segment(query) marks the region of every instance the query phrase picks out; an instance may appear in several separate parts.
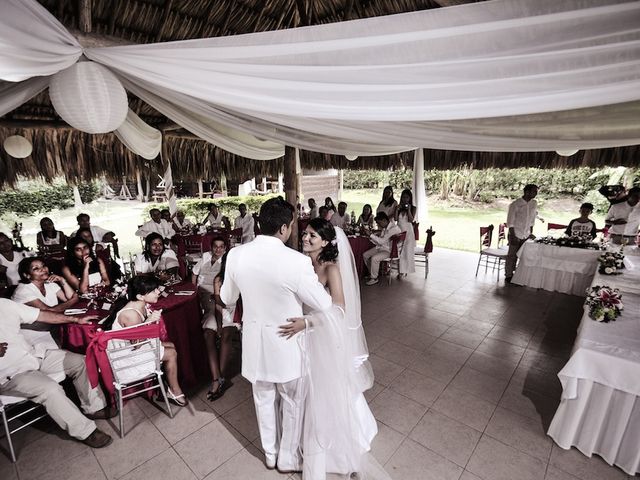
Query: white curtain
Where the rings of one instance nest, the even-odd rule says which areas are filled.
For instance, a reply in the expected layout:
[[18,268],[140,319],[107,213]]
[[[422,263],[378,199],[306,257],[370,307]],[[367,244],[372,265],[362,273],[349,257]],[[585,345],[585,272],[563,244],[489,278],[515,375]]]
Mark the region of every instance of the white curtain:
[[[267,159],[281,155],[283,144],[323,152],[374,155],[418,148],[491,151],[540,151],[570,148],[602,148],[640,143],[640,2],[619,0],[500,0],[317,26],[236,36],[156,44],[82,49],[53,17],[34,0],[3,0],[11,9],[0,18],[0,79],[15,81],[54,73],[82,55],[113,69],[128,89],[195,134],[230,151],[250,158]],[[22,33],[28,24],[33,35]]]
[[133,152],[146,159],[155,159],[161,151],[162,133],[158,130],[148,125],[141,119],[130,109],[129,109],[124,123],[114,132],[118,139]]
[[427,224],[428,220],[428,209],[427,200],[424,177],[424,153],[422,148],[414,150],[413,179],[412,187],[413,195],[413,202],[416,207],[416,216],[415,221],[419,222],[420,226],[419,226],[421,238],[426,238],[423,232],[428,228]]

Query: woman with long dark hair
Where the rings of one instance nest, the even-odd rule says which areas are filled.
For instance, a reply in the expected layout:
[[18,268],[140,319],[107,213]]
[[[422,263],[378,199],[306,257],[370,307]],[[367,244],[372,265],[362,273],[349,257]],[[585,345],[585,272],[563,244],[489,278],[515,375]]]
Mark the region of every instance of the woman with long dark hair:
[[416,208],[413,204],[413,198],[411,190],[406,189],[402,191],[399,205],[396,211],[395,219],[402,232],[406,232],[406,236],[399,259],[399,271],[398,278],[406,277],[407,273],[415,273],[415,253],[416,241],[413,223],[416,215]]
[[142,254],[136,256],[134,264],[134,268],[137,275],[150,274],[156,274],[161,280],[165,281],[172,275],[176,276],[178,272],[179,263],[175,252],[165,246],[163,237],[157,233],[150,233],[145,239],[145,248]]
[[357,225],[361,227],[368,227],[373,228],[374,216],[372,210],[371,204],[364,204],[362,212],[357,221]]
[[[142,323],[158,321],[161,316],[162,310],[152,310],[153,305],[158,301],[161,292],[159,280],[152,276],[136,276],[129,281],[127,287],[127,298],[119,299],[103,326],[107,330],[115,330],[135,326]],[[179,385],[178,376],[177,354],[174,344],[170,342],[161,342],[160,355],[166,375],[168,385],[167,394],[170,401],[179,406],[185,406],[187,402],[186,398]],[[140,375],[146,374],[149,369],[155,369],[154,355],[150,352],[149,361],[138,365],[141,359],[136,359],[136,365],[129,366],[129,368],[138,368]],[[118,342],[115,346],[126,346],[131,343],[123,339],[110,342]],[[118,366],[126,366],[126,359],[116,361],[121,362]]]
[[377,208],[376,213],[382,212],[386,213],[389,219],[395,218],[396,211],[398,206],[398,202],[395,199],[393,195],[393,188],[389,185],[384,188],[382,198]]
[[50,273],[42,257],[31,257],[21,260],[18,269],[21,280],[12,297],[13,301],[24,304],[43,310],[58,312],[63,312],[78,301],[78,296],[74,290],[63,277]]
[[100,285],[109,286],[110,282],[107,270],[103,261],[96,257],[87,241],[81,238],[72,238],[68,240],[65,261],[62,271],[65,280],[77,291],[81,294],[87,293],[90,287]]

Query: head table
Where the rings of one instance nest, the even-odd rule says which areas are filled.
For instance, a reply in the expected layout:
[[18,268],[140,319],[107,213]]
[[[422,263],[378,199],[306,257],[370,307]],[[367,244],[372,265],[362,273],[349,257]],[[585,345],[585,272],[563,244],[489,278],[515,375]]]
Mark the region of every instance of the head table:
[[600,323],[591,319],[586,307],[579,328],[572,354],[568,362],[558,374],[563,387],[561,402],[547,432],[561,448],[568,449],[574,446],[587,456],[598,454],[610,464],[616,465],[632,476],[640,471],[640,254],[636,247],[625,250],[626,260],[630,268],[622,270],[622,275],[605,275],[595,273],[591,286],[608,286],[620,289],[624,309],[615,322]]
[[599,250],[594,250],[551,245],[527,241],[522,246],[518,252],[519,262],[512,280],[514,284],[574,295],[584,296],[586,288],[590,285],[597,263],[597,259],[603,252]]
[[[188,295],[177,295],[172,292],[185,291],[195,291],[195,287],[189,282],[183,282],[165,289],[169,296],[163,297],[155,304],[154,309],[162,309],[162,318],[164,322],[167,334],[167,340],[175,344],[178,357],[178,376],[181,386],[186,389],[197,386],[210,378],[210,372],[208,366],[207,353],[201,323],[201,313],[196,294]],[[62,348],[78,353],[84,354],[91,340],[97,329],[101,328],[100,323],[96,321],[86,325],[72,324],[62,324],[60,331]],[[97,314],[103,318],[109,315],[108,310],[98,309],[90,309],[86,314]],[[74,307],[87,308],[88,302],[84,300]]]

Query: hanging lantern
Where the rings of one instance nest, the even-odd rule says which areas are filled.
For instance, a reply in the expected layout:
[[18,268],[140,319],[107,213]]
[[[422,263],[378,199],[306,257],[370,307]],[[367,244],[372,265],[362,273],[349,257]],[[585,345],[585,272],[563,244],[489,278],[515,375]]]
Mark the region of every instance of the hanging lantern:
[[355,161],[358,157],[357,155],[353,155],[349,154],[350,155],[345,155],[345,158],[349,161]]
[[53,76],[49,86],[49,92],[52,103],[57,113],[71,126],[84,132],[94,134],[111,132],[121,126],[126,119],[128,108],[127,94],[121,83],[113,73],[105,67],[92,61],[77,63]]
[[580,150],[578,149],[572,150],[566,149],[568,150],[557,150],[556,152],[559,156],[568,157],[569,157],[575,154]]
[[25,158],[31,155],[33,149],[32,145],[30,141],[24,137],[20,135],[14,135],[6,138],[3,144],[5,151],[12,157],[22,159],[20,158]]

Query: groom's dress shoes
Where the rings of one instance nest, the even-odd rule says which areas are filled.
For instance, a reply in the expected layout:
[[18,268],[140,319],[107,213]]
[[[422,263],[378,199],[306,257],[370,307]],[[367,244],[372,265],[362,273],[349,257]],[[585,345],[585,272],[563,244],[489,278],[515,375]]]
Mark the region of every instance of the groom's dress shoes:
[[275,454],[265,454],[265,464],[268,469],[273,469],[276,467],[277,461],[277,455]]

